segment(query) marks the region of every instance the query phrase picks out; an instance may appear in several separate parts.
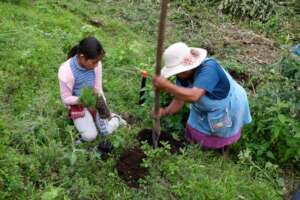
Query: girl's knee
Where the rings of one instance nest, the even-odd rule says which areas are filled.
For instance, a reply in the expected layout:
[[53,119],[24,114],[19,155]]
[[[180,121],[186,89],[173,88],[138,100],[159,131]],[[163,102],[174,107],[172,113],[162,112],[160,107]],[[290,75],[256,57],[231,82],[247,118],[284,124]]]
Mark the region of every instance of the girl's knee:
[[89,131],[91,132],[85,132],[81,134],[81,138],[85,141],[91,141],[95,140],[97,136],[97,132]]

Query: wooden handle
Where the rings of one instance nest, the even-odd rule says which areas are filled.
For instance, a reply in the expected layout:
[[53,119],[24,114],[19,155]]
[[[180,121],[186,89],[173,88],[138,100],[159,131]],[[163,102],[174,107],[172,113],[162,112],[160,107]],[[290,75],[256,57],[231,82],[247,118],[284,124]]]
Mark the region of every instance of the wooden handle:
[[[155,73],[158,77],[160,74],[162,57],[164,46],[165,27],[167,14],[167,10],[169,2],[169,0],[161,0],[160,23],[159,21],[158,34],[157,46],[156,63],[156,68]],[[155,110],[154,128],[152,134],[153,145],[155,149],[157,147],[157,143],[160,135],[160,119],[159,115],[160,105],[160,94],[158,89],[155,89]]]

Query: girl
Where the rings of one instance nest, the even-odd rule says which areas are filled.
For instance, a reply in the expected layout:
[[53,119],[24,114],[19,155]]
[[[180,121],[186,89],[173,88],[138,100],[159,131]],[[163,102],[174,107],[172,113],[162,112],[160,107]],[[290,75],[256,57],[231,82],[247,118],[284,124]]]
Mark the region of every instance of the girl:
[[[229,75],[225,69],[221,67],[217,61],[211,58],[206,58],[207,53],[206,50],[198,48],[190,48],[185,44],[181,42],[172,45],[165,50],[163,57],[166,66],[161,70],[161,76],[153,76],[153,83],[154,87],[174,95],[173,101],[165,108],[161,108],[159,114],[161,117],[174,114],[182,108],[185,102],[191,102],[190,112],[185,133],[186,139],[190,142],[200,144],[203,149],[223,149],[224,158],[228,160],[229,146],[239,140],[241,134],[241,130],[244,125],[251,122],[251,117],[246,93],[244,89]],[[176,75],[176,86],[165,78]]]
[[63,102],[69,110],[69,116],[73,121],[76,128],[80,134],[83,141],[91,141],[95,139],[97,135],[96,124],[102,134],[106,135],[112,133],[121,124],[125,124],[125,121],[119,116],[115,114],[111,114],[108,119],[103,119],[98,112],[85,107],[78,101],[83,88],[89,88],[93,89],[96,95],[100,95],[104,97],[102,86],[102,66],[101,61],[105,53],[104,49],[98,40],[93,37],[88,37],[81,40],[80,43],[72,48],[68,55],[68,60],[61,65],[59,69],[58,76],[60,88],[60,94]]

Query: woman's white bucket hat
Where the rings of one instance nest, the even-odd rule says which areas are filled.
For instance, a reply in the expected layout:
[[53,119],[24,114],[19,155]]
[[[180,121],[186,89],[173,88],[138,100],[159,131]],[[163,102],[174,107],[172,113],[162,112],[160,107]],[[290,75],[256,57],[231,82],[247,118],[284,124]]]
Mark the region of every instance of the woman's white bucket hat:
[[174,75],[178,74],[182,72],[188,71],[195,68],[199,66],[207,56],[207,52],[205,49],[188,47],[185,43],[181,42],[180,42],[173,44],[166,49],[163,54],[163,59],[166,65],[162,68],[161,72],[161,76],[167,78]]

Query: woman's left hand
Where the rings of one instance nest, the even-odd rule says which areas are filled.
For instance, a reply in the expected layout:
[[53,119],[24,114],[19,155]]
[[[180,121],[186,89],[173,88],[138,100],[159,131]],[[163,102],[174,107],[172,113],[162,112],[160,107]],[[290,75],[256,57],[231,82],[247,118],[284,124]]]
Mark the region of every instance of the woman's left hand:
[[165,78],[161,76],[155,76],[157,75],[153,76],[153,81],[152,79],[153,85],[154,87],[161,90],[165,90],[166,91],[170,85],[171,84],[173,84]]

